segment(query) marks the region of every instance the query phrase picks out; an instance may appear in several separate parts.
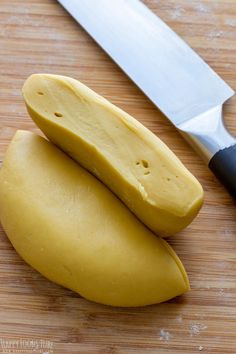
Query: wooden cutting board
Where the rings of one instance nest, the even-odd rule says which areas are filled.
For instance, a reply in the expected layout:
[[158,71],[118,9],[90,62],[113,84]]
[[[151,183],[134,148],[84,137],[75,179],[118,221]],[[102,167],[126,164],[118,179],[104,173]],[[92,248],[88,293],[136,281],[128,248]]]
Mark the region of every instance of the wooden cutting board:
[[[192,291],[164,304],[134,309],[111,308],[88,302],[74,293],[50,282],[23,262],[14,250],[1,228],[0,233],[0,353],[5,353],[10,346],[12,352],[31,353],[127,354],[186,353],[236,353],[236,208],[234,203],[212,174],[172,126],[156,108],[56,2],[52,0],[0,0],[0,159],[3,159],[6,148],[16,129],[38,130],[27,115],[21,95],[21,86],[29,74],[40,72],[62,74],[77,78],[137,118],[161,138],[181,159],[202,184],[205,191],[205,203],[198,217],[187,229],[169,240],[185,265],[190,278]],[[236,88],[236,0],[145,0],[146,4],[184,38],[235,90]],[[236,135],[236,97],[225,105],[226,122],[232,132]]]

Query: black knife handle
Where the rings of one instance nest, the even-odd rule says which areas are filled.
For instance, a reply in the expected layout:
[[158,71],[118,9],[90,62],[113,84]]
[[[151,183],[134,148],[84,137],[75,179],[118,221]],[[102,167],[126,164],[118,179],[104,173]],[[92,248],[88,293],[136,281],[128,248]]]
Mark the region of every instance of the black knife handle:
[[236,198],[236,144],[234,145],[218,151],[211,159],[209,163],[209,167],[216,176],[226,188],[233,197]]

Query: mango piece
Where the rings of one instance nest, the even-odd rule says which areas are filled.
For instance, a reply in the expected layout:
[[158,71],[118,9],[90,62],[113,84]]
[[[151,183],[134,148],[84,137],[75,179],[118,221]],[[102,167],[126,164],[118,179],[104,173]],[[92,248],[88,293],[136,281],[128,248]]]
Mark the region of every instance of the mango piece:
[[2,167],[0,171],[0,220],[12,244],[25,261],[49,279],[77,292],[87,299],[103,304],[121,306],[139,306],[162,302],[182,293],[189,289],[188,278],[181,262],[171,247],[162,239],[156,236],[141,223],[118,198],[93,176],[45,139],[29,132],[18,131],[10,144]]
[[29,77],[23,87],[23,94],[29,114],[37,125],[50,140],[97,177],[113,191],[143,223],[156,233],[165,236],[174,234],[188,225],[197,214],[203,202],[203,191],[201,186],[194,176],[190,173],[164,143],[135,119],[100,96],[78,81],[67,77],[44,74],[37,74]]

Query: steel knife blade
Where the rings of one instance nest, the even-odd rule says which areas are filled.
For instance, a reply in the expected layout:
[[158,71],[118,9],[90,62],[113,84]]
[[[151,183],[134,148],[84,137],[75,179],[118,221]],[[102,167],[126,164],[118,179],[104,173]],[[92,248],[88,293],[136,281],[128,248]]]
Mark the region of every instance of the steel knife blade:
[[[150,99],[169,119],[194,148],[198,151],[219,179],[223,182],[233,195],[236,195],[236,154],[234,148],[236,141],[227,130],[222,119],[222,106],[225,101],[234,95],[234,91],[219,77],[199,55],[195,52],[168,26],[139,0],[58,0],[64,7]],[[226,150],[228,163],[224,168],[226,162]],[[232,182],[232,172],[234,177]]]

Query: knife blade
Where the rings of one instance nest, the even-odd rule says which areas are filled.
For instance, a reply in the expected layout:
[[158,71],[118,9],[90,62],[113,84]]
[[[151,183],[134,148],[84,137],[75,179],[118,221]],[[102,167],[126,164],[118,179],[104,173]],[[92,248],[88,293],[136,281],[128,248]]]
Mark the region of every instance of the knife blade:
[[224,102],[234,95],[234,91],[173,31],[159,18],[142,3],[138,0],[58,0],[61,4],[108,54],[150,99],[168,118],[176,127],[185,138],[203,158],[217,176],[229,190],[236,197],[236,141],[226,129],[222,118],[222,107]]

